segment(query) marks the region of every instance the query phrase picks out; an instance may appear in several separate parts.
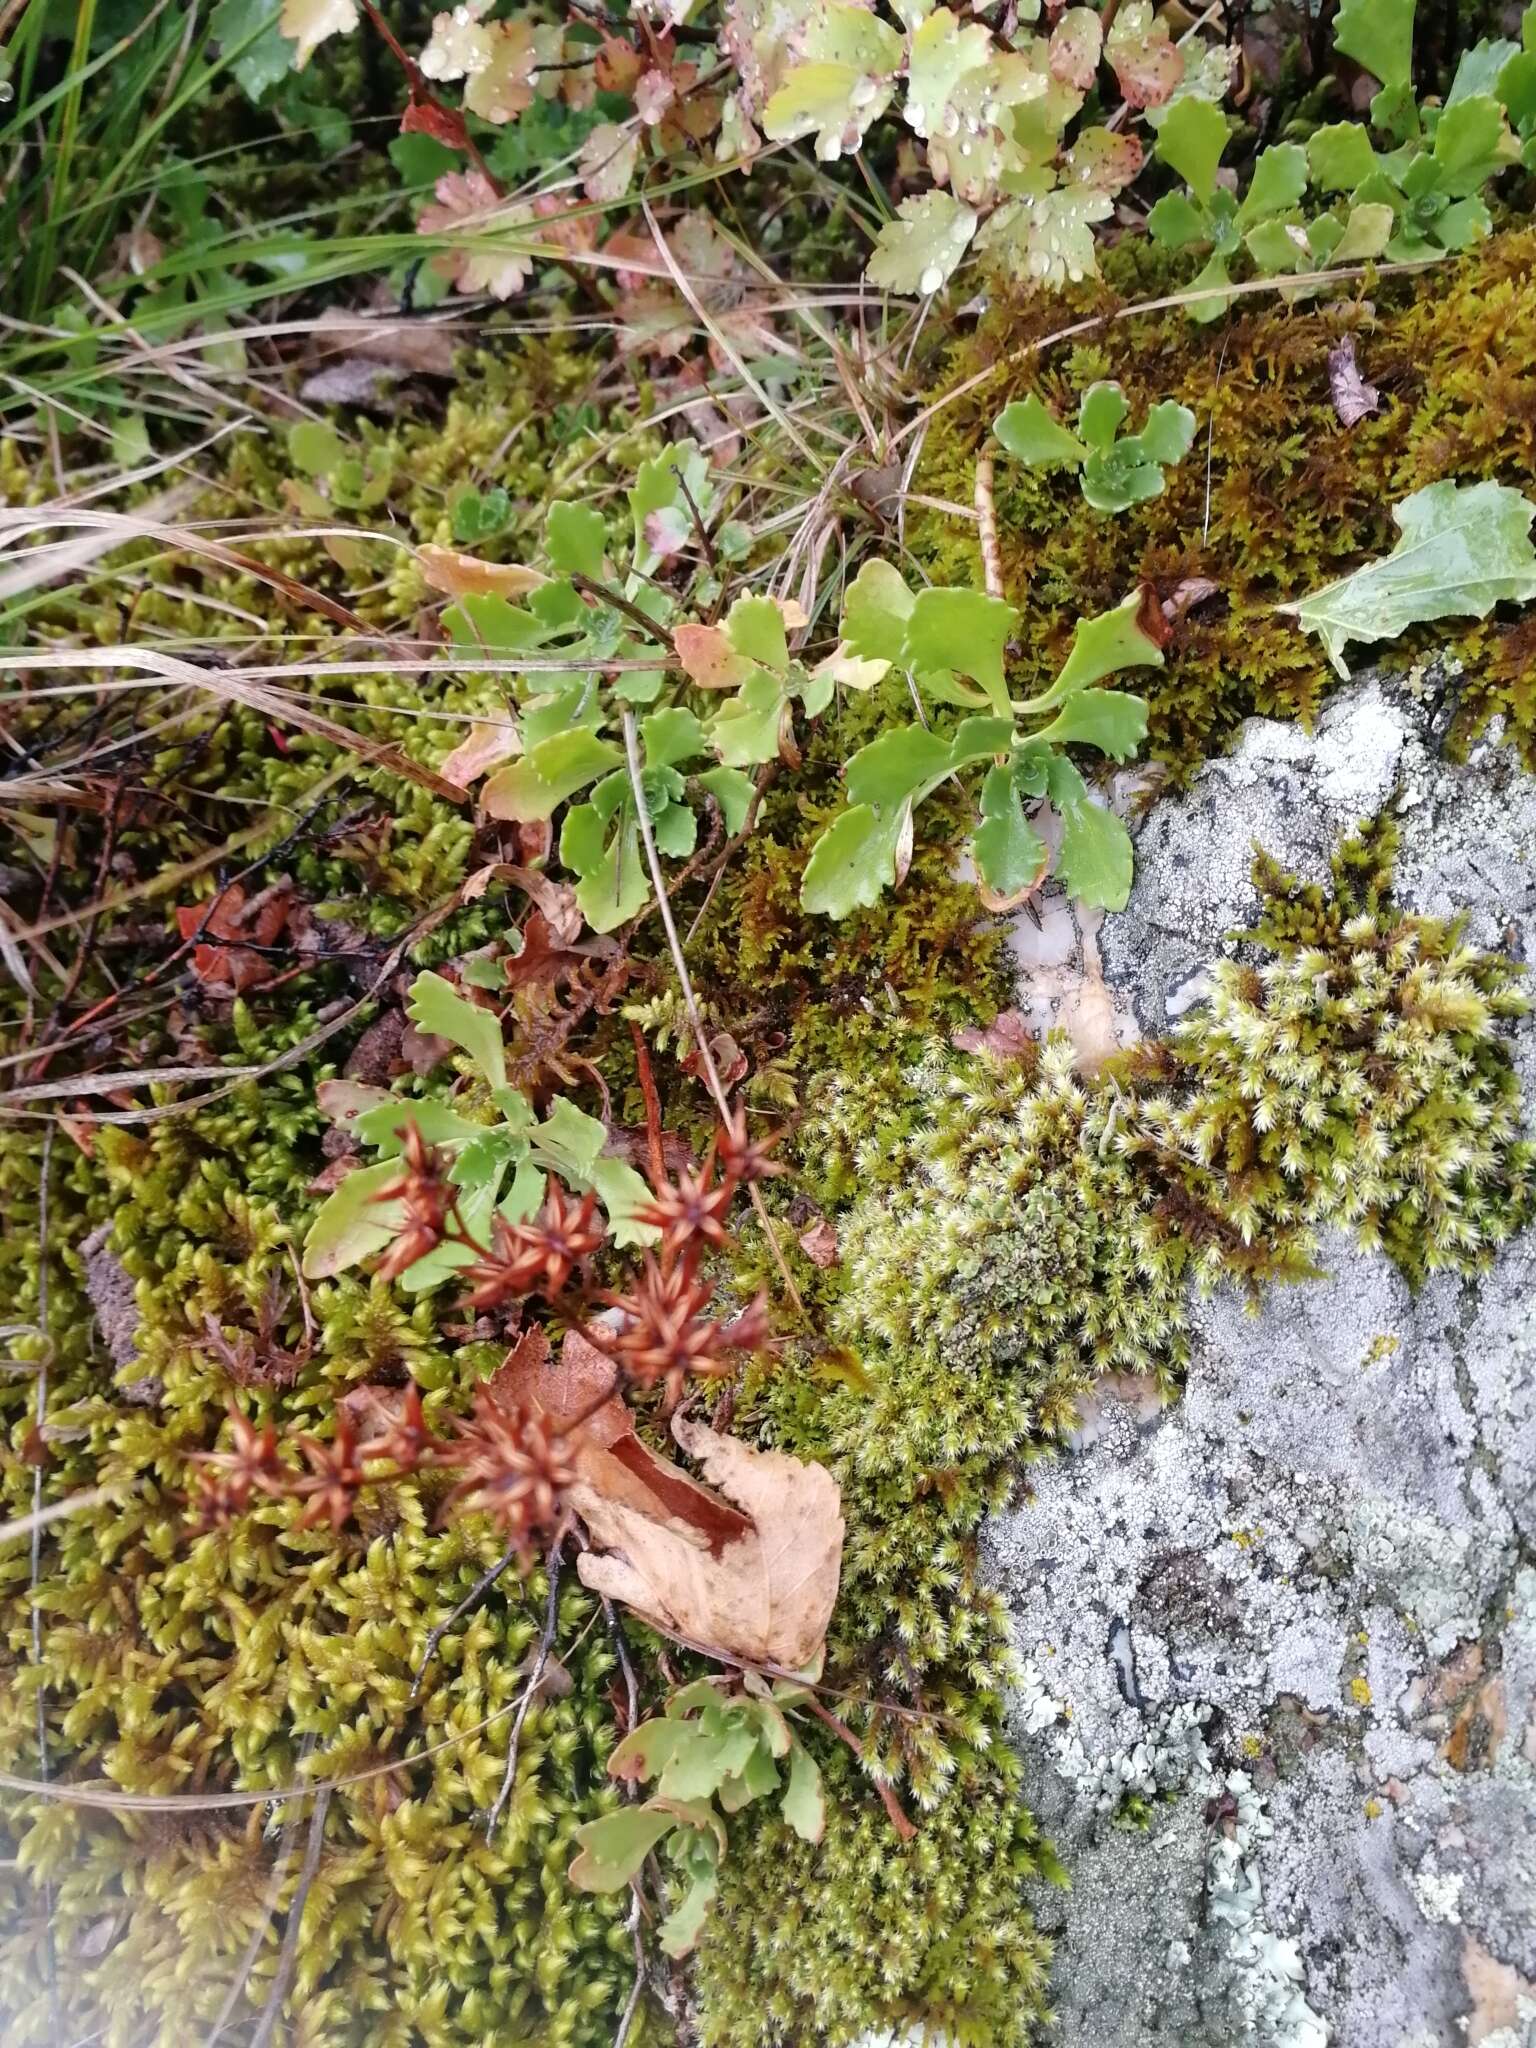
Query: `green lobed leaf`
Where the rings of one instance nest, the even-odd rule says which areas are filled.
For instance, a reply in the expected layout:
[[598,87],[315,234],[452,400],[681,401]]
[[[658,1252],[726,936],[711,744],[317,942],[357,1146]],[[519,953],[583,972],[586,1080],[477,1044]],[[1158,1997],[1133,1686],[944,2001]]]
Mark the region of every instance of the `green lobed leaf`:
[[1308,167],[1312,181],[1324,192],[1354,192],[1377,169],[1378,160],[1364,125],[1358,122],[1345,122],[1322,127],[1314,132],[1307,144]]
[[1299,603],[1278,608],[1306,630],[1319,634],[1338,674],[1349,674],[1342,650],[1351,643],[1394,639],[1411,625],[1451,616],[1485,617],[1498,602],[1526,603],[1536,596],[1536,553],[1529,536],[1536,505],[1515,489],[1488,481],[1466,486],[1446,480],[1421,489],[1394,509],[1401,537],[1391,554],[1327,585]]
[[399,1174],[395,1161],[387,1160],[371,1166],[353,1169],[328,1196],[305,1234],[302,1269],[306,1279],[331,1278],[389,1245],[404,1223],[404,1210],[400,1202],[380,1203],[377,1193]]
[[788,667],[789,657],[783,613],[773,599],[749,595],[737,599],[726,616],[724,624],[727,636],[737,653],[771,670],[782,673]]
[[1079,465],[1088,452],[1082,441],[1059,423],[1037,395],[1031,394],[1023,400],[1010,403],[993,422],[993,431],[1000,443],[1011,455],[1031,466],[1062,464]]
[[601,1893],[621,1890],[628,1884],[655,1846],[679,1824],[675,1811],[649,1802],[627,1806],[577,1828],[575,1838],[580,1847],[566,1874],[578,1889]]
[[1183,460],[1193,443],[1197,425],[1196,416],[1191,409],[1173,400],[1162,400],[1150,409],[1146,422],[1136,438],[1148,459],[1162,466],[1172,466]]
[[1127,693],[1089,688],[1075,694],[1067,700],[1049,725],[1031,737],[1038,742],[1056,745],[1081,742],[1095,747],[1114,760],[1125,760],[1135,754],[1146,736],[1148,712],[1145,700]]
[[1079,415],[1079,434],[1086,447],[1094,453],[1103,453],[1111,448],[1129,409],[1122,387],[1115,381],[1099,380],[1089,386],[1082,397]]
[[1414,14],[1417,0],[1342,0],[1334,27],[1334,48],[1358,62],[1387,88],[1407,86],[1411,81]]
[[423,1033],[445,1037],[466,1051],[493,1090],[506,1086],[505,1047],[500,1019],[492,1012],[472,1004],[442,976],[430,970],[418,975],[410,988],[407,1011],[410,1021]]
[[853,655],[861,658],[901,663],[906,630],[915,598],[896,568],[880,558],[868,559],[844,594],[841,637]]
[[935,587],[924,590],[915,597],[904,641],[903,662],[914,671],[952,670],[978,681],[1000,713],[1009,709],[1002,654],[1019,614],[1003,601],[973,590]]
[[717,767],[701,772],[693,778],[700,786],[709,791],[719,805],[725,830],[728,836],[734,836],[742,830],[757,788],[752,779],[739,769],[730,767]]
[[806,910],[840,919],[859,907],[872,907],[884,889],[894,886],[897,849],[911,814],[904,805],[886,816],[865,804],[841,812],[816,841],[802,879],[801,904]]
[[1129,835],[1122,821],[1113,812],[1093,801],[1079,772],[1064,755],[1049,756],[1049,793],[1062,819],[1063,831],[1057,862],[1058,872],[1070,895],[1086,903],[1111,910],[1123,910],[1129,895],[1133,872],[1133,852]]
[[1156,155],[1178,173],[1198,199],[1208,201],[1216,189],[1218,167],[1230,133],[1227,117],[1207,99],[1191,94],[1179,98],[1170,105],[1158,131]]
[[1147,218],[1148,229],[1154,240],[1164,247],[1176,250],[1211,238],[1211,225],[1209,219],[1184,192],[1176,191],[1163,195],[1153,206]]
[[762,764],[778,758],[782,724],[788,708],[788,695],[780,679],[760,668],[723,706],[709,726],[709,739],[725,767],[740,768]]
[[333,427],[325,422],[302,420],[293,423],[288,429],[288,451],[291,462],[305,474],[321,478],[327,477],[347,458],[347,445]]
[[1130,667],[1164,667],[1164,657],[1160,646],[1146,634],[1141,625],[1143,598],[1139,592],[1131,594],[1115,609],[1078,623],[1069,655],[1050,690],[1025,704],[1025,711],[1042,712],[1063,701],[1074,692],[1099,682],[1103,677]]
[[700,756],[707,751],[707,740],[703,726],[693,712],[685,708],[673,707],[653,713],[639,723],[645,763],[650,767],[663,767]]
[[820,1772],[814,1760],[797,1740],[791,1748],[787,1783],[781,1807],[784,1819],[800,1838],[810,1844],[820,1843],[825,1829],[826,1807]]
[[1309,170],[1307,150],[1298,144],[1283,144],[1266,149],[1257,157],[1249,186],[1235,217],[1238,225],[1242,228],[1295,208],[1300,202],[1307,187]]
[[209,18],[209,29],[220,46],[221,56],[246,95],[254,102],[291,72],[296,45],[282,34],[278,23],[284,0],[219,0]]
[[898,218],[881,228],[865,273],[872,283],[892,291],[927,296],[937,292],[959,265],[977,228],[978,214],[945,191],[935,190],[902,200]]
[[606,537],[606,525],[601,515],[591,506],[561,501],[551,505],[546,525],[546,550],[552,565],[564,574],[579,574],[596,581],[602,579]]
[[480,803],[490,817],[518,822],[536,822],[549,818],[560,803],[624,761],[623,749],[584,727],[577,727],[542,740],[518,760],[497,771],[483,786]]
[[658,1930],[658,1943],[664,1953],[676,1959],[686,1956],[696,1944],[718,1889],[718,1878],[712,1873],[694,1875],[679,1905],[662,1921]]
[[1043,841],[1025,817],[1018,789],[1009,766],[996,766],[984,777],[980,802],[982,819],[973,838],[973,855],[984,884],[999,897],[1013,897],[1028,886],[1039,873],[1047,851]]
[[680,1733],[680,1724],[663,1716],[656,1716],[640,1723],[615,1746],[608,1759],[607,1773],[615,1779],[642,1782],[656,1777],[670,1758]]
[[854,754],[846,768],[846,790],[851,805],[871,805],[882,810],[903,801],[924,785],[942,778],[950,769],[952,758],[950,741],[924,727],[913,725],[889,730]]

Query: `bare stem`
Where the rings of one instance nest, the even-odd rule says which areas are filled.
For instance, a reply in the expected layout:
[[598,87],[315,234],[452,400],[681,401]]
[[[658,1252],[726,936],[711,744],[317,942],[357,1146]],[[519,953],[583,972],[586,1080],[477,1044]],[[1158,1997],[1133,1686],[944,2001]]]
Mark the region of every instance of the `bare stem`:
[[498,1795],[487,1817],[487,1839],[491,1837],[512,1790],[523,1727],[547,1665],[557,1625],[560,1570],[560,1553],[566,1531],[563,1521],[555,1534],[546,1556],[548,1592],[544,1625],[537,1651],[513,1721],[504,1776]]
[[[707,1084],[725,1125],[732,1123],[732,1112],[714,1058],[674,920],[643,788],[636,723],[633,711],[626,707],[623,713],[623,730],[629,774],[641,834],[660,915]],[[802,1320],[809,1321],[805,1306],[785,1260],[774,1226],[755,1182],[747,1187],[752,1204],[766,1235],[781,1278]]]

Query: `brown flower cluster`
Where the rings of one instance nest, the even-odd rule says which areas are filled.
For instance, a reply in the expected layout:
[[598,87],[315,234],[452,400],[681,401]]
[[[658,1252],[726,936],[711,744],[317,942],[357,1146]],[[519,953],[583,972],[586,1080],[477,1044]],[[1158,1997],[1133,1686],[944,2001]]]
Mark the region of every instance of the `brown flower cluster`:
[[[755,1142],[739,1119],[721,1127],[700,1166],[662,1181],[638,1218],[660,1234],[630,1285],[618,1290],[593,1285],[589,1265],[607,1233],[592,1194],[577,1199],[552,1182],[539,1214],[519,1225],[496,1218],[488,1244],[467,1232],[441,1155],[412,1124],[406,1130],[398,1172],[376,1198],[401,1205],[402,1227],[378,1269],[393,1278],[443,1242],[460,1243],[472,1256],[463,1273],[465,1307],[477,1313],[538,1296],[612,1361],[615,1378],[604,1399],[620,1388],[661,1389],[668,1410],[678,1404],[689,1381],[719,1378],[768,1340],[767,1304],[761,1295],[728,1322],[711,1313],[716,1284],[703,1270],[704,1260],[727,1242],[727,1215],[739,1190],[778,1171],[769,1145]],[[258,1428],[232,1405],[230,1449],[193,1455],[205,1471],[197,1505],[201,1527],[222,1527],[260,1496],[303,1500],[297,1527],[346,1525],[364,1487],[424,1470],[439,1470],[453,1477],[443,1508],[489,1512],[524,1554],[561,1527],[574,1474],[572,1446],[581,1418],[560,1433],[536,1407],[500,1399],[486,1385],[475,1390],[472,1414],[454,1419],[449,1438],[433,1434],[414,1383],[400,1396],[372,1391],[370,1433],[360,1438],[353,1413],[340,1409],[329,1441],[302,1434],[295,1441],[302,1465],[284,1459],[271,1421]],[[595,1307],[610,1311],[597,1321],[587,1319]]]
[[327,1520],[338,1531],[352,1516],[364,1487],[425,1470],[439,1469],[455,1476],[443,1512],[461,1504],[495,1516],[511,1542],[526,1553],[558,1526],[573,1477],[565,1439],[540,1411],[500,1403],[485,1386],[476,1390],[473,1415],[452,1420],[453,1436],[437,1438],[425,1418],[420,1390],[413,1382],[400,1397],[371,1394],[376,1428],[361,1439],[353,1416],[341,1410],[329,1442],[304,1434],[295,1439],[303,1467],[284,1461],[271,1421],[258,1429],[235,1406],[230,1408],[231,1449],[192,1455],[205,1473],[197,1504],[199,1525],[205,1529],[224,1527],[258,1495],[304,1501],[296,1527],[303,1529]]

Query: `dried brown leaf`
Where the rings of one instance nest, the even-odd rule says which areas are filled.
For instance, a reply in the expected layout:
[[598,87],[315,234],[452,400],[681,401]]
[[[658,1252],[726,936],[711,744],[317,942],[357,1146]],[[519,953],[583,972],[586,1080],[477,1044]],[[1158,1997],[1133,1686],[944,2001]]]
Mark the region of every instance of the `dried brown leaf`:
[[706,1480],[746,1513],[751,1528],[716,1556],[687,1525],[656,1520],[605,1494],[590,1498],[580,1507],[596,1549],[577,1560],[582,1583],[690,1642],[753,1664],[803,1669],[822,1649],[837,1594],[844,1528],[837,1483],[826,1469],[777,1452],[765,1452],[677,1415],[672,1422],[673,1437],[701,1464]]
[[491,564],[471,555],[430,543],[424,543],[415,551],[424,577],[430,587],[449,595],[490,594],[513,598],[524,596],[548,580],[539,572],[516,564]]
[[1380,394],[1376,387],[1365,380],[1357,365],[1355,337],[1347,332],[1329,351],[1327,362],[1330,389],[1336,414],[1344,427],[1352,427],[1361,419],[1380,409]]

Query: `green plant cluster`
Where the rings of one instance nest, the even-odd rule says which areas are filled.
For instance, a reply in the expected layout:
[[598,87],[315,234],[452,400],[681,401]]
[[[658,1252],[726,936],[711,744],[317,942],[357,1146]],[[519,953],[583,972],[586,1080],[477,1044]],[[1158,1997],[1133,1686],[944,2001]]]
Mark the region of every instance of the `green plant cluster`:
[[648,1857],[662,1845],[678,1875],[682,1896],[659,1930],[659,1943],[666,1954],[678,1958],[693,1950],[718,1891],[720,1862],[728,1841],[724,1819],[767,1797],[780,1795],[779,1812],[802,1842],[819,1844],[826,1824],[820,1769],[798,1736],[788,1711],[814,1697],[806,1687],[784,1680],[767,1681],[749,1670],[741,1694],[728,1698],[711,1679],[700,1679],[673,1694],[662,1713],[640,1723],[616,1746],[607,1763],[610,1776],[631,1782],[656,1779],[656,1792],[642,1801],[618,1807],[579,1830],[580,1851],[569,1874],[577,1888],[606,1894],[626,1890]]
[[[1397,543],[1391,508],[1424,486],[1448,479],[1521,481],[1536,463],[1536,234],[1517,224],[1418,280],[1378,279],[1359,301],[1286,308],[1253,298],[1236,304],[1219,347],[1175,310],[1116,321],[1116,312],[1178,287],[1178,263],[1148,242],[1123,242],[1104,257],[1109,290],[1075,290],[1055,305],[1026,301],[1000,281],[996,304],[951,355],[931,396],[938,400],[984,370],[986,382],[932,419],[915,485],[932,496],[969,503],[974,459],[1004,401],[1036,395],[1057,418],[1066,416],[1083,388],[1113,369],[1137,418],[1165,399],[1182,401],[1200,422],[1192,458],[1167,471],[1164,493],[1106,520],[1087,507],[1067,473],[997,463],[996,508],[1005,598],[1027,603],[1034,628],[1016,663],[1018,689],[1043,688],[1058,669],[1079,620],[1143,580],[1173,614],[1164,668],[1139,682],[1149,707],[1148,751],[1181,779],[1223,746],[1246,715],[1312,720],[1337,680],[1323,650],[1277,609]],[[1447,743],[1458,753],[1498,715],[1527,766],[1536,766],[1536,699],[1530,622],[1490,620],[1468,627],[1410,629],[1388,657],[1405,666],[1433,649],[1461,669]],[[932,510],[909,516],[908,540],[933,580],[954,583],[977,574],[976,528]],[[1347,340],[1380,405],[1349,428],[1340,423],[1329,388],[1329,353]],[[1072,346],[1042,347],[1055,332],[1096,316],[1106,325]]]

